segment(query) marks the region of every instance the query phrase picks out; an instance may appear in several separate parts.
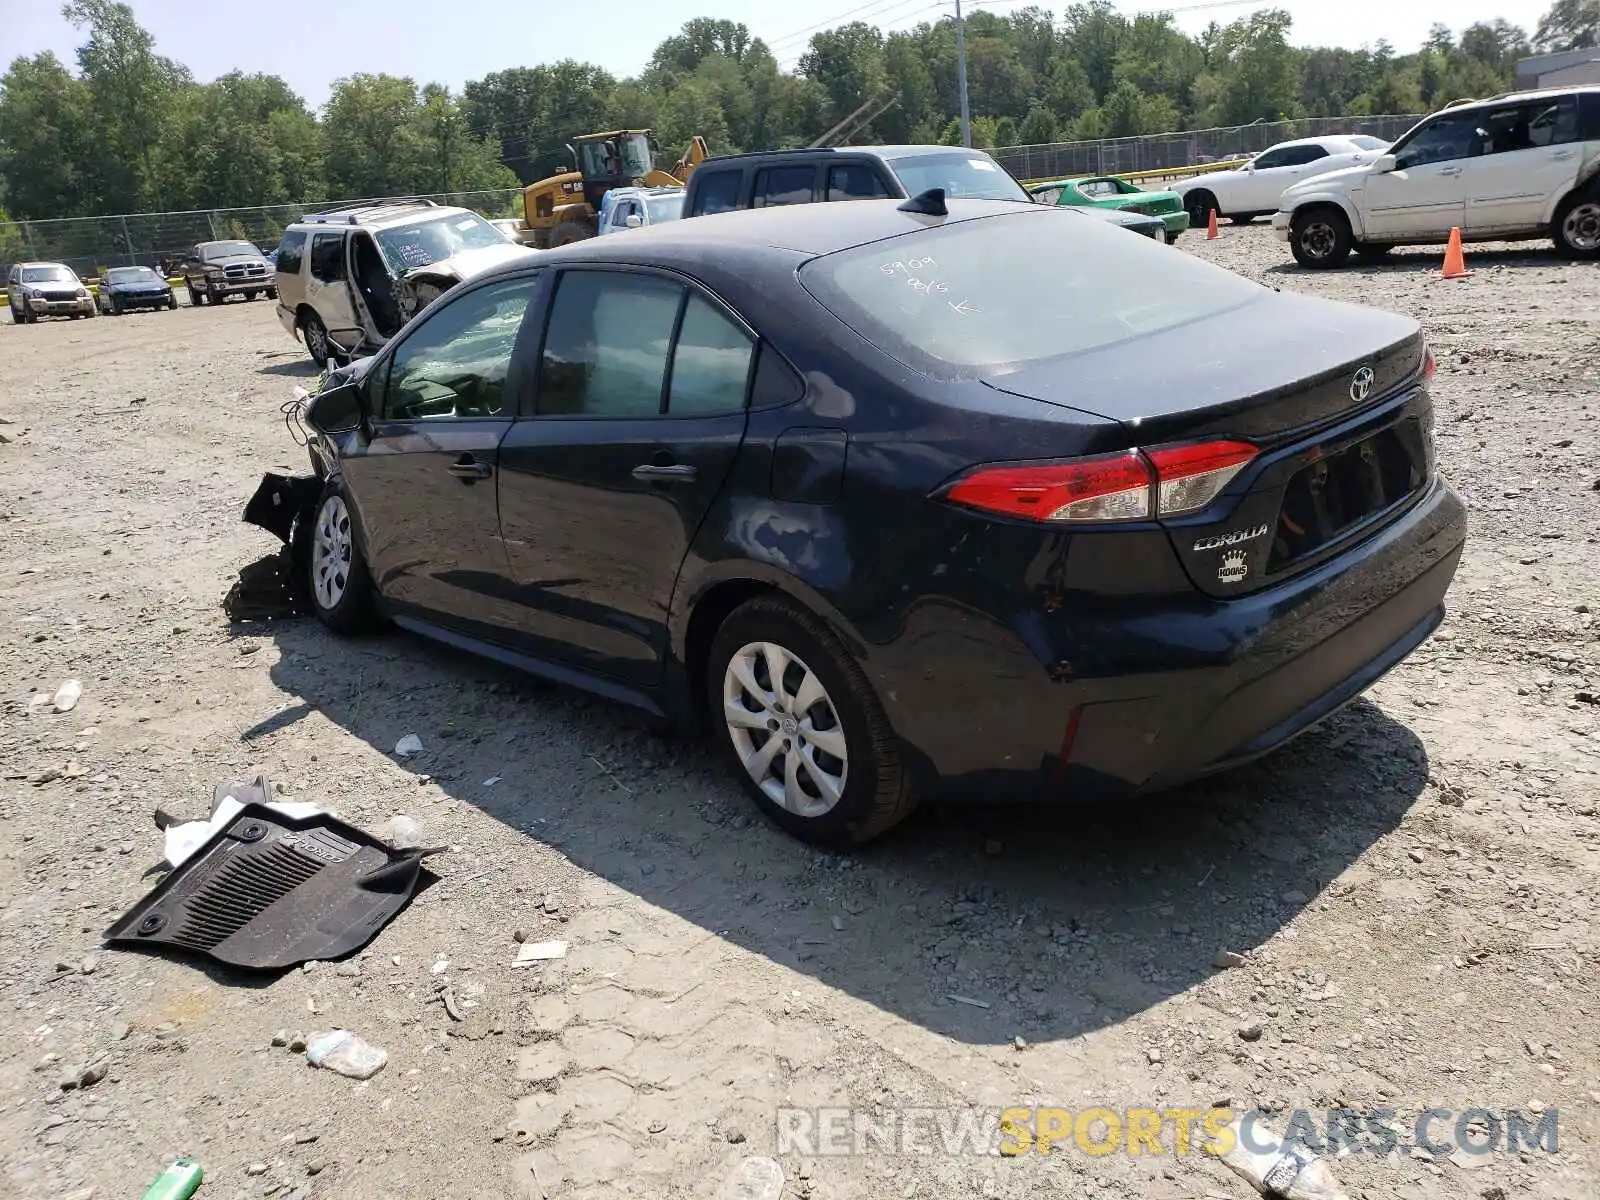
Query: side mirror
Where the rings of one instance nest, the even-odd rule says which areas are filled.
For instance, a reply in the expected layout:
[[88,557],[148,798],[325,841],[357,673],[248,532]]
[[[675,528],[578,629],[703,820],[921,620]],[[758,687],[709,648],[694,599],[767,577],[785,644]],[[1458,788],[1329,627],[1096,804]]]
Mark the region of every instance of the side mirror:
[[350,432],[360,427],[364,414],[362,398],[359,387],[354,384],[344,384],[324,391],[315,396],[308,407],[305,416],[307,423],[320,433],[331,435]]
[[1373,173],[1387,173],[1396,170],[1398,166],[1398,161],[1396,155],[1389,153],[1380,154],[1373,162],[1372,167]]
[[627,228],[634,229],[642,227],[644,222],[642,217],[638,214],[629,214],[624,221]]

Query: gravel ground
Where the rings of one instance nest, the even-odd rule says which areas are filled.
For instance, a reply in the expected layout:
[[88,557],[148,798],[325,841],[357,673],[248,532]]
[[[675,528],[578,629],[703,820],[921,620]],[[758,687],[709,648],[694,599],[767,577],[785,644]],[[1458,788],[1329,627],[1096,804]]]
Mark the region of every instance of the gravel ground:
[[[264,469],[305,469],[277,411],[307,367],[263,302],[0,331],[0,1069],[0,1154],[9,1198],[135,1196],[178,1153],[205,1164],[204,1198],[715,1197],[751,1155],[778,1158],[788,1197],[1249,1197],[1249,1187],[1208,1155],[813,1154],[777,1143],[779,1106],[1205,1107],[1222,1100],[1274,1109],[1386,1106],[1408,1121],[1425,1108],[1558,1111],[1559,1151],[1433,1159],[1426,1151],[1338,1157],[1330,1168],[1355,1197],[1594,1197],[1600,1172],[1600,855],[1596,537],[1600,512],[1600,270],[1532,250],[1473,247],[1468,280],[1441,281],[1435,251],[1323,275],[1297,271],[1267,229],[1225,227],[1218,242],[1189,234],[1180,247],[1276,286],[1386,306],[1418,315],[1435,338],[1441,460],[1472,509],[1472,535],[1439,636],[1354,706],[1261,764],[1121,811],[931,809],[868,853],[838,858],[797,845],[759,822],[703,745],[659,738],[631,715],[401,635],[340,642],[308,620],[230,627],[218,604],[237,570],[276,546],[238,515]],[[161,847],[151,810],[203,815],[214,783],[259,772],[375,831],[407,813],[450,851],[430,861],[438,878],[355,959],[260,978],[101,947],[100,933],[146,889]],[[273,1035],[346,1027],[388,1050],[388,1067],[364,1084],[311,1068]],[[517,936],[566,939],[568,957],[541,970],[511,970]],[[29,699],[79,678],[84,698],[61,715]],[[442,980],[459,1000],[459,1023],[433,998]],[[392,754],[406,732],[426,745],[416,759]]]

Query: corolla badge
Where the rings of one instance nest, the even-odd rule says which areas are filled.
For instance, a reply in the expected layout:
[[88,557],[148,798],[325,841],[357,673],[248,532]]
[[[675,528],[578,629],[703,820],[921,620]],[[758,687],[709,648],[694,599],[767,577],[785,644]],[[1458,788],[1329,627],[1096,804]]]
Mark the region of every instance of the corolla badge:
[[1269,531],[1269,525],[1263,524],[1255,527],[1236,530],[1200,539],[1193,544],[1193,551],[1200,552],[1235,545],[1265,536]]
[[1375,379],[1375,374],[1371,367],[1363,366],[1355,373],[1349,388],[1349,393],[1352,400],[1358,404],[1364,402],[1369,395],[1373,387]]

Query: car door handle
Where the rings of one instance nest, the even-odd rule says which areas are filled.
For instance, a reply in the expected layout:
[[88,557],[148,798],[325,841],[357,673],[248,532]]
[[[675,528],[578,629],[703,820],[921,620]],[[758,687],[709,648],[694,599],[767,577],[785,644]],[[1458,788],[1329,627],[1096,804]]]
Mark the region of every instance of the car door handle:
[[697,478],[697,467],[685,464],[642,464],[632,469],[632,475],[635,479],[652,482],[690,482]]
[[1457,167],[1449,167],[1441,169],[1439,173],[1441,177],[1448,176],[1456,176],[1461,174],[1461,168]]
[[1557,152],[1551,156],[1556,160],[1568,160],[1576,157],[1576,151],[1570,150]]
[[490,464],[477,461],[465,456],[463,459],[452,464],[448,469],[451,474],[467,482],[473,482],[491,477],[493,469]]

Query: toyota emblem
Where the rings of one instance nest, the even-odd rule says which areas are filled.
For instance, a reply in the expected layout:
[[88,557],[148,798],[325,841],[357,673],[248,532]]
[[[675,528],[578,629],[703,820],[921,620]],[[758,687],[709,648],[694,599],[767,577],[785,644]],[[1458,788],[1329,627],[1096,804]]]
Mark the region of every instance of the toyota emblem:
[[1358,404],[1364,402],[1372,390],[1375,378],[1374,371],[1369,367],[1363,366],[1355,374],[1350,385],[1349,392],[1351,399]]

